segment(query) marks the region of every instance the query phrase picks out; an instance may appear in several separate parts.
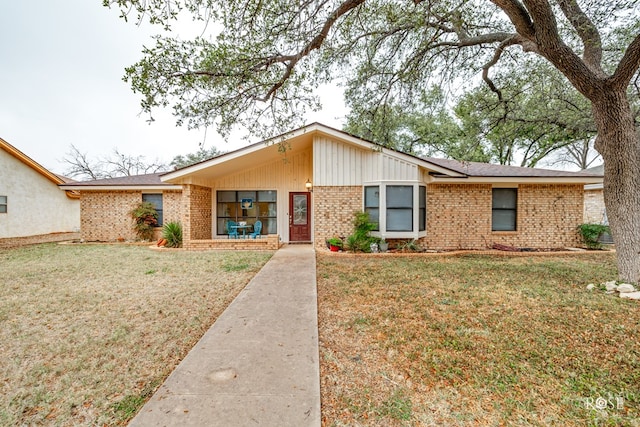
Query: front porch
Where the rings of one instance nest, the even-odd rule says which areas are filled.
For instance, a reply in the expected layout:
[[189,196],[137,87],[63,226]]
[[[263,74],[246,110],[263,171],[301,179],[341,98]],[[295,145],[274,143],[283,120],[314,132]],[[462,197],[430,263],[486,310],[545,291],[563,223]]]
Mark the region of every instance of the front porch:
[[211,249],[230,250],[277,250],[280,246],[280,239],[278,234],[270,234],[257,239],[231,239],[227,238],[207,239],[193,239],[184,241],[184,248],[188,250],[207,250]]

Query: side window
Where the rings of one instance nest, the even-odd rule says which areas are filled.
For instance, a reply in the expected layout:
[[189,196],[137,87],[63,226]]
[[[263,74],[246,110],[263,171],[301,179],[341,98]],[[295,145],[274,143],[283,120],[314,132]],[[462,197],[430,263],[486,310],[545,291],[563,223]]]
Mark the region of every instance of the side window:
[[380,186],[365,186],[365,202],[364,207],[365,211],[369,216],[369,221],[376,224],[375,230],[379,230],[379,219],[380,195],[379,197],[380,190]]
[[492,194],[492,231],[515,231],[517,222],[517,189],[513,188],[494,188]]
[[142,197],[143,202],[149,202],[153,205],[156,210],[158,214],[158,227],[163,225],[163,194],[143,194]]
[[426,186],[420,186],[419,189],[419,231],[425,231],[426,229]]
[[7,205],[8,199],[7,201],[7,196],[0,196],[0,213],[7,213]]

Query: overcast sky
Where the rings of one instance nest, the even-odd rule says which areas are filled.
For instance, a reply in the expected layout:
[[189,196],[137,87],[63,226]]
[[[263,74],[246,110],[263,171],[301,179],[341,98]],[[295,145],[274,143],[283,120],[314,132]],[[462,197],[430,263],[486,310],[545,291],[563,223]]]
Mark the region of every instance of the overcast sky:
[[[122,79],[124,68],[140,60],[142,45],[151,45],[150,36],[158,30],[148,25],[137,26],[131,22],[127,23],[118,17],[120,12],[103,7],[101,0],[42,0],[38,1],[5,1],[0,9],[0,136],[37,162],[56,173],[64,173],[66,167],[62,160],[72,144],[91,157],[106,156],[117,147],[123,154],[144,155],[151,161],[157,159],[168,162],[176,155],[197,151],[200,142],[204,140],[206,149],[213,146],[226,151],[249,144],[236,136],[226,144],[212,129],[207,133],[178,128],[169,111],[154,114],[155,122],[149,125],[140,113],[139,98]],[[346,111],[339,92],[331,91],[323,99],[324,111],[307,115],[307,123],[317,121],[340,129]]]

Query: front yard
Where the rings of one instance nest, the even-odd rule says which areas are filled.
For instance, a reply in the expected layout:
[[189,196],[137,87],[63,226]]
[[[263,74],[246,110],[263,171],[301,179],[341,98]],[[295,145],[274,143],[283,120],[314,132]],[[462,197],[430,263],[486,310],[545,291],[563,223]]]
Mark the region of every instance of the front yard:
[[[640,425],[640,347],[637,336],[640,325],[640,303],[585,289],[588,283],[600,283],[615,277],[614,255],[603,252],[573,256],[495,257],[472,255],[451,257],[342,255],[317,254],[322,410],[323,426],[477,425]],[[0,425],[122,425],[127,422],[272,254],[263,252],[156,252],[140,246],[61,245],[50,244],[0,251],[0,337],[3,357],[0,367]]]
[[605,294],[602,290],[587,291],[585,285],[615,279],[614,254],[599,253],[562,257],[494,257],[474,255],[450,257],[391,257],[318,255],[318,277],[322,408],[324,426],[477,425],[552,425],[573,426],[596,425],[640,425],[640,303]]
[[60,245],[50,244],[0,251],[0,338],[2,359],[0,363],[0,425],[116,425],[125,423],[179,362],[272,254],[264,252],[159,252],[136,246]]

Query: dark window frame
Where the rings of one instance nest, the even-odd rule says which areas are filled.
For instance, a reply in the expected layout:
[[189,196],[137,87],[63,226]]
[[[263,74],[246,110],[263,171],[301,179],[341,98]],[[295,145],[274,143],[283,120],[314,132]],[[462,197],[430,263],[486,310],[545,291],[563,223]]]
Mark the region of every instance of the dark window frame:
[[0,213],[7,213],[8,211],[8,196],[0,196]]
[[[275,225],[275,230],[271,230],[275,235],[277,232],[277,220],[278,216],[277,199],[277,190],[220,190],[216,192],[216,235],[223,236],[228,234],[226,227],[220,224],[226,224],[227,220],[238,221],[246,221],[251,224],[260,219],[263,225],[261,234],[264,235],[271,233],[267,224],[267,220],[273,221]],[[242,209],[241,203],[243,198],[252,198],[253,204],[252,209]],[[220,204],[229,204],[231,209],[229,215],[221,215],[220,208]],[[256,215],[248,215],[248,210],[255,210]],[[262,215],[261,207],[266,208],[267,215]],[[221,196],[228,196],[234,192],[233,200],[227,197]],[[245,211],[247,215],[244,215]]]
[[[495,232],[510,232],[517,231],[518,213],[518,188],[492,188],[492,217],[491,230]],[[496,229],[497,225],[496,215],[506,212],[513,212],[513,223],[512,227],[506,228],[502,227]],[[511,193],[513,196],[513,206],[506,207],[496,206],[496,195],[498,192],[507,193]]]
[[[164,200],[163,193],[142,193],[142,202],[149,202],[153,204],[155,209],[158,214],[158,222],[157,227],[162,227],[164,218],[163,217],[163,208]],[[157,204],[153,199],[159,196],[160,200],[160,208]]]

